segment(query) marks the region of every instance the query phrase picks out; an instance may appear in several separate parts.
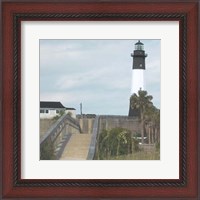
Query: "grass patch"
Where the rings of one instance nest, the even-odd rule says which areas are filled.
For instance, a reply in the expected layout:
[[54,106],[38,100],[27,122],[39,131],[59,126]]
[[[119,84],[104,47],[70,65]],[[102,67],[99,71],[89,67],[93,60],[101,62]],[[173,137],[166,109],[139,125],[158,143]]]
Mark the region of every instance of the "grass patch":
[[132,154],[124,155],[116,156],[109,159],[111,160],[160,160],[160,152],[158,151],[148,151],[150,152],[141,150],[137,152],[133,152]]

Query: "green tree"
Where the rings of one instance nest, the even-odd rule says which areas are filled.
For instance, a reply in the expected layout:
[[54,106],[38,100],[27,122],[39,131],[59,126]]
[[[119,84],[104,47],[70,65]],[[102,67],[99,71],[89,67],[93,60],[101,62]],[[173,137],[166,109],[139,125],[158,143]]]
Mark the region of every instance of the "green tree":
[[55,121],[56,121],[62,116],[66,113],[65,112],[64,110],[60,110],[58,115],[54,116],[53,119]]
[[126,155],[130,154],[134,151],[137,151],[138,149],[138,141],[133,138],[132,137],[131,131],[128,130],[123,128],[114,128],[110,130],[102,130],[102,131],[99,136],[98,140],[97,155],[96,154],[97,159],[110,159],[115,158],[121,155]]
[[152,139],[153,141],[151,142],[156,143],[160,142],[159,141],[160,124],[160,110],[158,109],[154,106],[153,106],[151,107],[146,110],[145,117],[145,121],[148,127],[149,127],[149,131],[150,131],[152,135],[153,133]]
[[150,95],[148,95],[147,91],[143,90],[140,89],[138,92],[138,96],[135,92],[131,97],[130,100],[130,104],[132,109],[138,109],[140,114],[141,129],[142,145],[144,142],[144,132],[145,118],[145,114],[147,109],[153,106],[152,99],[154,98]]
[[60,110],[59,115],[60,117],[64,115],[65,113],[65,111],[64,110]]
[[160,133],[160,110],[156,108],[154,108],[153,116],[152,117],[152,121],[154,136],[154,144],[155,142],[158,143],[160,142],[159,131]]

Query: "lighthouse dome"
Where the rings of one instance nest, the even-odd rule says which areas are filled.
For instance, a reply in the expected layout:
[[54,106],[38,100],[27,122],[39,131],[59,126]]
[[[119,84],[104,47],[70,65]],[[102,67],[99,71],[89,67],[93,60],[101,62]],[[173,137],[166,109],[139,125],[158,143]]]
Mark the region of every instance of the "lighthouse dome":
[[140,41],[139,39],[137,43],[135,43],[135,50],[143,50],[144,48],[144,44],[141,42]]
[[139,39],[138,42],[134,45],[144,45],[142,42],[141,43]]

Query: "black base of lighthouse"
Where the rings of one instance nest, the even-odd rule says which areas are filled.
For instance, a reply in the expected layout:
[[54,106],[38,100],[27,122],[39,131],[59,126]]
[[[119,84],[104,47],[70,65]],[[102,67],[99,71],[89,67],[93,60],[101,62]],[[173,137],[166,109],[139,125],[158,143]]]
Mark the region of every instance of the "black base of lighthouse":
[[128,116],[131,117],[139,117],[140,115],[138,110],[134,109],[131,109],[130,107]]
[[130,105],[129,109],[129,113],[128,116],[131,117],[140,117],[140,113],[138,109],[132,109]]

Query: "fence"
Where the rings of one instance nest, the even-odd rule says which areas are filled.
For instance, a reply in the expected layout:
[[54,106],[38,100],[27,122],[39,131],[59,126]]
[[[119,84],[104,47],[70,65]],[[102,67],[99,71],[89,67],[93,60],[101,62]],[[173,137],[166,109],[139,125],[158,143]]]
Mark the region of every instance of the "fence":
[[[69,140],[70,135],[74,133],[79,133],[81,132],[79,124],[77,120],[73,118],[66,114],[65,114],[58,119],[55,124],[52,125],[40,140],[40,150],[43,149],[44,149],[48,146],[49,146],[48,150],[50,151],[49,149],[53,150],[53,152],[56,152],[55,158],[58,159],[59,155],[60,155],[64,145],[66,145],[66,141]],[[42,156],[42,158],[40,157],[42,160],[43,158]],[[46,157],[49,158],[49,156]]]

